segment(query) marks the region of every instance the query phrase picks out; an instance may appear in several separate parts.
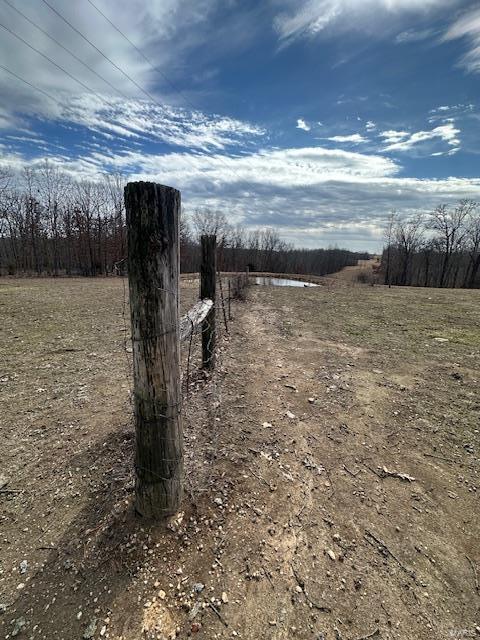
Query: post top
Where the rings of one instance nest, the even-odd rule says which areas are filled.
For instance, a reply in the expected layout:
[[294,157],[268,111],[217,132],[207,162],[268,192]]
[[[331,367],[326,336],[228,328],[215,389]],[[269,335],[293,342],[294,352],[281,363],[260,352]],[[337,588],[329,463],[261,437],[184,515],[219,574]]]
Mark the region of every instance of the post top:
[[129,189],[153,189],[151,188],[162,190],[166,190],[175,192],[180,193],[180,191],[173,187],[150,181],[129,181],[125,187],[125,190]]

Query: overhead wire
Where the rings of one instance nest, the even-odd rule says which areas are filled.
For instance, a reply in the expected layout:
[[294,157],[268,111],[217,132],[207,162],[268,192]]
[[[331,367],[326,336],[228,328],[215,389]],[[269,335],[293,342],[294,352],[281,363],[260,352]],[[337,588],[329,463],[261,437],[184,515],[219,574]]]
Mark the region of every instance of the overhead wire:
[[0,63],[0,68],[14,77],[23,83],[29,86],[37,91],[42,93],[50,99],[56,102],[56,98],[50,94],[39,87],[30,82],[26,80],[16,73],[10,69],[1,64]]
[[[152,102],[162,109],[166,108],[154,96],[138,83],[123,69],[100,49],[86,36],[78,29],[54,7],[46,0],[41,0],[44,4],[106,60],[126,78],[132,83]],[[0,23],[0,26],[31,49],[48,61],[86,90],[94,95],[104,103],[105,98],[65,69],[51,58],[35,47],[4,24]],[[153,64],[133,42],[90,0],[87,0],[122,37],[142,56],[154,70],[162,75],[165,79],[184,100],[192,110],[197,111],[197,109],[180,91],[167,77],[162,71],[153,65]],[[96,72],[71,51],[51,36],[23,14],[7,0],[3,1],[10,6],[32,24],[60,46],[87,68],[117,91],[123,93],[102,76]],[[234,169],[226,163],[222,156],[216,155],[215,157],[234,174],[240,177]],[[195,170],[201,170],[201,167],[194,166]],[[116,110],[117,106],[110,104]]]
[[71,56],[83,66],[118,93],[125,99],[129,99],[127,95],[116,87],[107,79],[102,76],[72,51],[55,38],[52,36],[13,4],[10,0],[3,0],[8,6],[16,12],[28,22]]
[[93,0],[88,0],[86,1],[112,26],[137,52],[149,65],[155,72],[162,76],[162,77],[170,86],[185,102],[190,108],[196,111],[197,107],[193,104],[162,70],[154,64],[134,42],[92,1]]

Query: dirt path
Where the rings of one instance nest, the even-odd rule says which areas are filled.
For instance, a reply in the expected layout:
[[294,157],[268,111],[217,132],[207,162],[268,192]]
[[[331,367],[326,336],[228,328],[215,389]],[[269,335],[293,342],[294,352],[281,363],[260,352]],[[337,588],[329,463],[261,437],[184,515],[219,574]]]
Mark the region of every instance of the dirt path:
[[[32,396],[29,421],[40,431],[32,435],[43,464],[18,477],[27,494],[10,494],[2,518],[2,599],[8,606],[0,620],[5,636],[36,638],[106,638],[127,640],[199,637],[206,638],[353,640],[372,638],[407,640],[475,637],[479,609],[478,424],[479,292],[353,288],[270,289],[257,287],[251,290],[249,303],[235,307],[230,336],[224,343],[216,378],[205,383],[193,376],[185,412],[188,493],[181,517],[166,529],[137,521],[132,514],[132,425],[125,417],[125,399],[116,400],[116,387],[102,390],[105,406],[86,402],[73,404],[77,428],[65,443],[65,432],[54,428],[45,450],[40,422],[62,415],[49,396],[44,410]],[[111,359],[112,344],[102,341],[96,352],[101,365],[83,377],[103,375],[114,381],[124,363],[120,336]],[[82,354],[70,353],[76,371],[81,370]],[[23,574],[21,560],[29,561]],[[70,369],[62,359],[66,377]]]
[[[357,265],[344,267],[341,271],[331,275],[330,277],[343,282],[357,282],[359,274],[364,274],[365,278],[370,278],[372,277],[374,267],[379,265],[379,258],[373,258],[368,260],[359,260]],[[368,279],[364,280],[368,283]]]

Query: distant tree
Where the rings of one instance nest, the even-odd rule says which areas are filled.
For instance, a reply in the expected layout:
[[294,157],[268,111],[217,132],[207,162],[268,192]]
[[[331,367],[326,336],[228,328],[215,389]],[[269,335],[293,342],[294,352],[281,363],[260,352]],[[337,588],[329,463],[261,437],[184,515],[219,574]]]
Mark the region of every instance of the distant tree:
[[465,276],[464,286],[471,288],[475,287],[475,282],[480,269],[480,213],[478,209],[478,204],[472,210],[467,228],[466,241],[466,250],[468,251],[469,259],[469,264]]
[[397,215],[395,210],[393,210],[390,215],[388,219],[387,225],[385,230],[384,237],[386,245],[386,262],[385,281],[391,288],[391,252],[393,240],[393,234],[395,222]]
[[423,218],[420,213],[415,216],[405,221],[403,221],[397,218],[393,231],[394,238],[400,253],[401,261],[401,268],[399,284],[403,286],[407,284],[408,272],[412,256],[420,246],[423,234]]
[[463,241],[468,232],[465,223],[475,208],[476,204],[471,200],[464,199],[453,209],[449,209],[447,205],[439,205],[430,216],[429,228],[439,233],[438,240],[443,256],[439,280],[439,286],[442,287],[446,286],[448,272],[454,253],[461,250]]

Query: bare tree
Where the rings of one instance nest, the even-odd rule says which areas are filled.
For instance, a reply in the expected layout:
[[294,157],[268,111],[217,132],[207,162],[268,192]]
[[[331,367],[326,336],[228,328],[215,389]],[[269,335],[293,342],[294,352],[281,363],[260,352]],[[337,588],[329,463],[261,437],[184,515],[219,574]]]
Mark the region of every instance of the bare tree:
[[395,221],[397,217],[397,213],[394,209],[390,214],[384,236],[385,241],[386,245],[386,264],[385,281],[388,285],[390,289],[391,286],[391,251],[393,239],[393,233]]
[[466,272],[464,286],[471,288],[475,287],[475,283],[480,267],[480,213],[476,205],[474,209],[472,209],[467,229],[466,247],[469,257],[469,265]]
[[466,221],[476,206],[472,200],[461,200],[455,209],[449,209],[447,205],[439,205],[430,216],[430,221],[429,228],[439,233],[439,241],[443,254],[442,266],[440,271],[439,286],[442,287],[446,286],[448,272],[453,254],[461,249],[463,241],[467,233]]
[[416,216],[405,221],[401,221],[398,217],[393,230],[395,240],[400,250],[402,265],[399,284],[405,286],[407,282],[408,271],[412,255],[419,247],[423,236],[423,218],[421,214],[417,214]]

